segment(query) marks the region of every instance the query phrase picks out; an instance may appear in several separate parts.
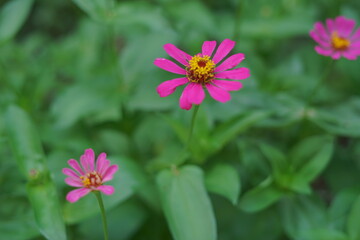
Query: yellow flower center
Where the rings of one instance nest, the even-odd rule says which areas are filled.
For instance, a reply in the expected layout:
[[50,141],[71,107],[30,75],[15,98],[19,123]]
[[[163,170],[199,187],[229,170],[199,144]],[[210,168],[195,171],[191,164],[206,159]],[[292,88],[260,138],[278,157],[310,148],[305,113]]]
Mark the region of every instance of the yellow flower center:
[[346,50],[350,45],[350,41],[348,39],[340,37],[336,31],[331,34],[331,41],[332,47],[336,49],[337,50]]
[[82,179],[83,186],[88,188],[93,187],[97,187],[101,185],[102,183],[102,179],[100,175],[96,172],[94,171],[90,173],[88,173],[84,176],[79,177]]
[[196,83],[207,83],[213,80],[214,76],[215,63],[210,59],[210,56],[205,55],[201,56],[200,54],[193,56],[189,62],[189,66],[186,68],[187,74],[186,74],[189,81]]

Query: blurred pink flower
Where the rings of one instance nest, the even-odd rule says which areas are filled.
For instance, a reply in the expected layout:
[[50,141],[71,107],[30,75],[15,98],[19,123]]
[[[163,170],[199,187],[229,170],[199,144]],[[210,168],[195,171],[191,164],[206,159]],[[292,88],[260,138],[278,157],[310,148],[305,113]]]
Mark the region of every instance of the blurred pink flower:
[[102,153],[98,156],[95,167],[95,155],[93,149],[86,149],[84,153],[80,158],[80,165],[75,159],[71,159],[67,162],[74,170],[67,168],[63,168],[62,172],[69,177],[64,180],[69,185],[74,187],[78,187],[80,188],[69,192],[66,197],[67,200],[72,203],[78,201],[82,197],[92,191],[100,191],[107,195],[113,194],[114,190],[114,186],[103,185],[103,183],[112,180],[113,176],[118,169],[118,165],[110,165],[110,161],[106,159],[106,154]]
[[350,60],[356,60],[357,56],[360,55],[360,28],[354,29],[356,23],[353,19],[348,19],[342,16],[339,16],[335,19],[326,19],[326,26],[319,22],[314,23],[314,29],[310,31],[310,35],[319,45],[315,47],[316,52],[321,55],[330,56],[334,59],[338,59],[342,56]]
[[179,66],[170,60],[162,58],[157,58],[154,62],[155,65],[167,71],[178,74],[185,75],[184,77],[174,79],[163,82],[157,87],[157,91],[160,97],[165,97],[173,93],[178,86],[187,84],[182,93],[179,101],[181,109],[191,110],[192,104],[201,104],[205,97],[204,86],[212,98],[220,102],[228,102],[231,98],[229,91],[235,91],[242,88],[242,83],[237,81],[218,80],[221,79],[227,79],[240,80],[248,78],[250,75],[249,69],[244,67],[240,68],[230,69],[236,66],[245,59],[244,54],[238,53],[231,56],[219,64],[235,46],[235,42],[226,38],[219,46],[213,57],[211,57],[216,45],[216,41],[205,41],[202,46],[202,52],[193,56],[186,53],[169,43],[164,45],[165,51],[173,58],[185,67]]

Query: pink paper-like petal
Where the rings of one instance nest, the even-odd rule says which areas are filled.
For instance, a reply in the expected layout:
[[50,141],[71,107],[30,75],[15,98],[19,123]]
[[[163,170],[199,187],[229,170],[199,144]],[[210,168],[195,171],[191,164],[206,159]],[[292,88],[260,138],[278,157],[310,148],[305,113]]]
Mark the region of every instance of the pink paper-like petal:
[[328,41],[329,39],[329,35],[326,31],[325,27],[324,26],[321,22],[318,22],[314,24],[314,29],[318,36],[324,41]]
[[330,56],[333,52],[333,50],[331,49],[326,49],[319,46],[315,46],[315,50],[318,54],[326,56]]
[[63,168],[62,170],[63,174],[64,174],[70,177],[79,178],[79,174],[78,174],[74,171],[68,168]]
[[236,91],[241,89],[243,85],[241,82],[234,81],[220,80],[213,80],[212,83],[221,88],[227,91]]
[[342,53],[344,57],[350,60],[356,60],[358,55],[354,54],[353,54],[350,52],[344,52]]
[[350,40],[353,41],[360,40],[360,28],[358,28],[351,37]]
[[192,108],[192,104],[189,102],[188,97],[188,91],[191,85],[189,83],[184,89],[181,95],[179,100],[179,104],[182,109],[189,110]]
[[171,61],[167,59],[161,58],[157,58],[154,62],[154,64],[160,68],[161,68],[167,71],[178,74],[182,74],[184,75],[186,74],[186,70],[178,66],[178,65]]
[[80,162],[83,168],[86,173],[92,171],[91,168],[91,156],[94,157],[94,153],[92,149],[87,149],[85,150],[83,155],[81,155],[80,160]]
[[105,194],[106,195],[110,195],[114,193],[114,188],[115,187],[106,185],[102,185],[96,188],[96,190],[98,190]]
[[334,52],[331,56],[332,58],[336,60],[340,58],[341,56],[341,52],[335,51],[337,52]]
[[215,86],[211,84],[207,83],[209,84],[206,84],[206,87],[211,97],[218,101],[223,103],[228,101],[232,98],[231,97],[230,93],[223,89]]
[[239,54],[235,54],[226,59],[224,62],[215,68],[215,72],[220,72],[226,70],[227,70],[236,66],[245,59],[245,55],[242,53],[237,53]]
[[324,41],[313,29],[311,32],[310,30],[310,35],[313,39],[315,41],[320,45],[324,47],[330,47],[331,45],[329,41]]
[[229,40],[230,39],[225,39],[219,46],[212,60],[213,60],[215,64],[216,64],[222,60],[234,47],[235,45],[235,41]]
[[106,171],[103,176],[102,182],[106,182],[112,180],[113,176],[116,172],[117,170],[118,172],[118,165],[111,165]]
[[73,177],[69,177],[65,179],[65,182],[69,185],[75,187],[82,187],[84,186],[78,177],[78,179],[71,178]]
[[85,188],[79,188],[81,189],[76,189],[69,192],[66,197],[67,201],[71,202],[72,203],[76,202],[77,201],[82,197],[86,195],[90,192],[91,192],[91,189]]
[[170,56],[182,64],[186,66],[188,65],[188,59],[189,61],[192,57],[188,54],[177,48],[175,45],[168,43],[169,44],[165,44],[164,47],[165,50],[168,54]]
[[336,28],[339,33],[341,37],[348,38],[353,29],[355,25],[355,21],[351,19],[346,19],[345,17],[341,16],[340,16],[336,18],[335,21]]
[[102,176],[103,176],[110,165],[110,161],[107,159],[105,159],[103,164],[102,167],[103,168],[98,169],[98,173]]
[[216,41],[205,41],[202,46],[202,53],[203,57],[204,55],[211,56],[216,46]]
[[84,175],[84,171],[79,164],[75,159],[70,159],[68,162],[69,165],[74,169],[81,175]]
[[226,79],[240,80],[248,78],[250,75],[250,70],[247,68],[241,67],[243,68],[238,68],[231,70],[218,73],[215,74],[215,78]]
[[85,152],[85,156],[86,154],[87,161],[89,168],[89,169],[91,172],[94,171],[95,158],[95,154],[93,150],[94,149],[86,149]]
[[351,42],[350,48],[360,48],[360,40],[355,41]]
[[330,34],[334,31],[336,30],[335,27],[335,25],[334,20],[330,19],[327,19],[326,21],[326,25],[328,30]]
[[191,83],[188,85],[190,85],[187,93],[188,95],[188,101],[193,104],[197,104],[197,105],[201,104],[205,97],[205,93],[202,84],[196,83]]
[[165,97],[171,94],[175,91],[177,87],[185,84],[189,82],[187,78],[176,78],[178,79],[174,79],[166,81],[160,84],[156,89],[160,97]]
[[107,157],[106,153],[102,152],[102,154],[101,152],[97,158],[96,163],[96,170],[99,174],[100,173],[102,168],[103,168],[104,164],[106,164],[106,155]]

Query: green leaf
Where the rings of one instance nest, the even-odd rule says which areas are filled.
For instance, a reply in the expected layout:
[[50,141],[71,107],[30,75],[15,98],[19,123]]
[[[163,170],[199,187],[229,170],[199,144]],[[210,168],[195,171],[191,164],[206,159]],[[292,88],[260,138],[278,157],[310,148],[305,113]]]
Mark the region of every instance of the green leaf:
[[172,234],[175,240],[187,240],[191,239],[202,240],[213,240],[217,239],[215,218],[210,200],[206,192],[203,181],[203,174],[201,169],[195,166],[191,166],[187,165],[179,169],[164,170],[159,173],[157,177],[157,184],[159,188],[164,212]]
[[350,240],[359,240],[360,238],[360,230],[359,226],[360,218],[360,195],[356,200],[352,206],[351,210],[350,210],[347,222],[347,224],[346,228],[349,235]]
[[[118,164],[119,170],[114,176],[113,180],[108,183],[115,187],[115,193],[110,196],[103,195],[103,199],[105,207],[108,210],[112,208],[119,203],[124,201],[130,197],[134,192],[137,187],[144,182],[144,178],[141,171],[137,165],[132,161],[124,158],[112,157],[108,157],[112,164]],[[88,195],[73,203],[66,202],[64,208],[64,217],[66,222],[71,224],[79,222],[96,214],[100,212],[96,198],[91,194]]]
[[271,113],[262,111],[256,111],[252,112],[249,112],[245,114],[241,114],[225,122],[217,127],[213,132],[211,138],[211,148],[214,152],[220,149],[227,143],[237,136],[239,134],[245,131],[252,126],[261,120],[265,119]]
[[58,202],[58,198],[54,184],[49,181],[40,184],[36,184],[28,183],[27,189],[28,195],[33,208],[38,227],[43,235],[48,239],[55,240],[63,240],[67,239],[66,236],[65,226]]
[[40,176],[46,172],[45,160],[43,151],[41,143],[38,135],[36,129],[27,113],[22,109],[16,106],[10,106],[7,110],[5,118],[6,118],[6,127],[12,149],[17,161],[19,167],[24,176],[30,180],[42,177]]
[[280,181],[280,183],[282,179],[281,179],[284,174],[288,173],[288,167],[289,163],[288,163],[284,154],[279,150],[267,144],[263,143],[262,142],[259,146],[261,151],[266,157],[269,161],[272,167],[274,177],[276,181]]
[[290,154],[290,158],[294,164],[295,174],[298,179],[306,183],[310,182],[318,176],[323,170],[327,165],[333,153],[334,146],[333,141],[334,141],[333,137],[329,136],[314,136],[304,140],[300,143],[294,147]]
[[240,193],[241,185],[240,179],[237,170],[233,166],[225,164],[218,164],[213,167],[210,171],[206,173],[205,180],[205,184],[207,189],[212,192],[223,196],[227,198],[234,204],[236,204]]
[[273,183],[272,179],[268,178],[268,179],[264,180],[261,184],[249,191],[245,193],[243,197],[240,200],[239,207],[243,210],[247,212],[255,212],[260,211],[268,207],[273,204],[281,198],[284,194],[281,190],[277,189],[277,188]]
[[25,21],[31,9],[34,0],[13,0],[7,2],[0,11],[0,43],[8,40],[12,38],[18,31],[21,27]]

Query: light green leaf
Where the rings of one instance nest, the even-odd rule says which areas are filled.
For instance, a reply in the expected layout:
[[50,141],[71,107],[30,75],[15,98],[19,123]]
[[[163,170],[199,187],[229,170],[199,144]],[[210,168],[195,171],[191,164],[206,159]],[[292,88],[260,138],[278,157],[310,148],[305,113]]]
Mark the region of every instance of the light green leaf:
[[334,147],[333,144],[333,137],[329,136],[314,136],[304,140],[294,147],[290,154],[290,158],[296,170],[295,174],[298,179],[306,183],[310,182],[320,174],[327,165],[332,156]]
[[7,110],[5,118],[6,118],[6,127],[11,145],[19,167],[24,176],[28,178],[29,180],[39,178],[46,172],[45,161],[44,155],[41,143],[35,127],[32,123],[30,118],[26,112],[22,109],[16,106],[10,106]]
[[[114,179],[107,184],[114,186],[116,192],[110,196],[103,195],[103,199],[106,210],[110,209],[121,202],[126,200],[134,193],[135,189],[143,183],[144,179],[141,171],[136,164],[132,161],[128,159],[110,156],[108,159],[110,160],[112,164],[118,164],[119,168],[118,172],[114,174]],[[90,194],[73,203],[66,202],[64,208],[64,217],[66,222],[71,224],[79,222],[96,214],[100,212],[98,206],[96,198],[93,194]]]
[[240,199],[239,206],[242,210],[249,212],[255,212],[260,211],[268,207],[273,204],[281,198],[284,194],[281,190],[277,189],[274,185],[272,179],[268,178],[259,185],[251,190],[245,193],[243,197]]
[[279,150],[267,144],[263,143],[259,145],[261,151],[266,157],[269,161],[272,167],[274,177],[276,181],[280,181],[283,179],[281,179],[284,174],[288,173],[288,166],[289,164],[284,154]]
[[94,0],[90,1],[84,0],[73,0],[80,8],[86,12],[89,16],[98,21],[105,22],[109,22],[115,19],[116,18],[115,5],[115,1],[113,0]]
[[205,180],[205,184],[207,189],[212,192],[223,196],[227,198],[234,204],[236,204],[240,193],[241,188],[240,179],[237,170],[233,166],[225,164],[216,164],[210,171],[206,173]]
[[21,27],[25,21],[31,9],[34,0],[11,0],[6,3],[0,11],[0,43],[10,39],[16,34]]
[[157,175],[157,184],[159,188],[164,212],[172,234],[175,240],[187,240],[191,239],[202,240],[213,240],[217,239],[215,218],[210,200],[206,192],[203,181],[203,174],[201,169],[195,166],[186,166],[179,169],[164,170]]
[[350,210],[347,222],[347,224],[346,228],[349,235],[350,240],[359,240],[360,238],[360,230],[359,226],[360,218],[360,195],[356,200],[352,206],[351,210]]
[[67,239],[66,236],[65,226],[58,202],[58,198],[55,186],[50,182],[44,182],[42,183],[29,183],[27,187],[28,196],[32,205],[37,223],[41,233],[48,239],[55,240],[63,240]]

